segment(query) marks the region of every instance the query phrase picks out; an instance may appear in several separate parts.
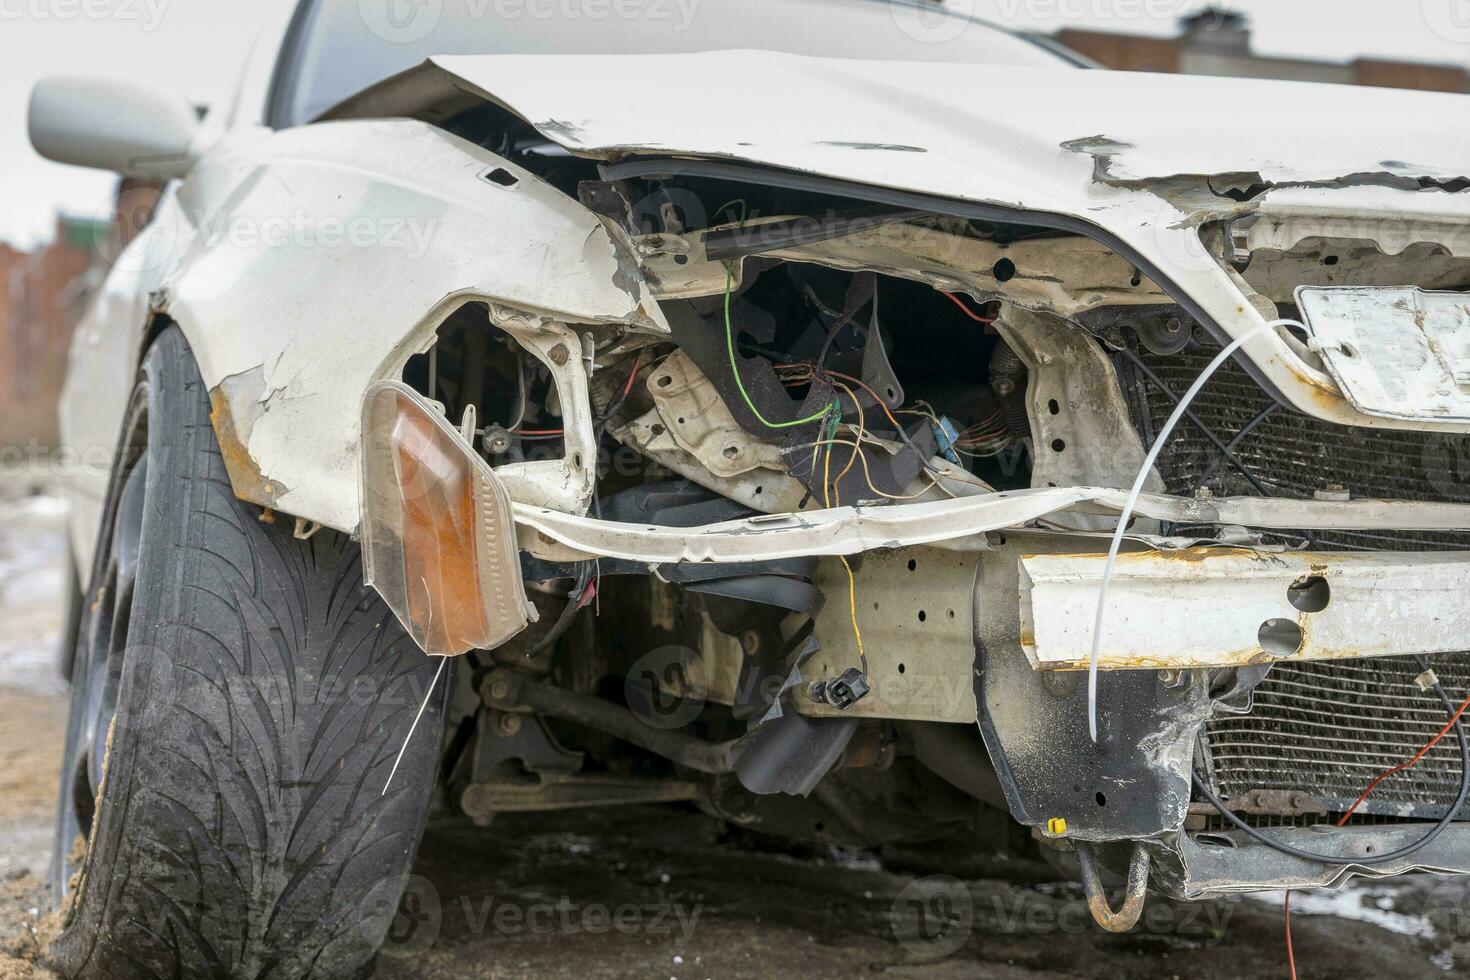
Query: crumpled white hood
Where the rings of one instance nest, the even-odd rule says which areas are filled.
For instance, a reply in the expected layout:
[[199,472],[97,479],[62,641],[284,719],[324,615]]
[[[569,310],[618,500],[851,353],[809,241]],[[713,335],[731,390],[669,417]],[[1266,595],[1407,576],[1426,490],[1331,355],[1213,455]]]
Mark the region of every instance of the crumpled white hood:
[[[1389,425],[1350,406],[1330,376],[1305,361],[1279,332],[1261,331],[1267,319],[1201,240],[1199,226],[1226,213],[1271,209],[1279,198],[1296,213],[1458,225],[1466,216],[1470,170],[1470,96],[1320,84],[1064,69],[812,58],[761,51],[720,51],[689,55],[629,56],[453,56],[436,58],[357,95],[323,117],[333,119],[410,115],[435,122],[487,100],[500,104],[573,153],[618,163],[641,157],[686,157],[735,161],[927,197],[1046,213],[1091,227],[1087,233],[1132,258],[1194,317],[1223,337],[1247,338],[1243,350],[1271,391],[1301,411],[1342,425]],[[1391,423],[1408,429],[1442,426],[1417,419]],[[1238,189],[1254,189],[1248,204],[1227,196]]]
[[942,196],[1053,210],[1088,194],[1096,176],[1114,184],[1181,175],[1258,174],[1270,184],[1318,183],[1365,175],[1455,180],[1470,175],[1470,100],[1467,96],[1330,85],[1101,71],[822,59],[758,51],[730,51],[688,55],[636,56],[450,56],[431,63],[529,121],[548,138],[573,152],[602,157],[614,152],[728,158]]

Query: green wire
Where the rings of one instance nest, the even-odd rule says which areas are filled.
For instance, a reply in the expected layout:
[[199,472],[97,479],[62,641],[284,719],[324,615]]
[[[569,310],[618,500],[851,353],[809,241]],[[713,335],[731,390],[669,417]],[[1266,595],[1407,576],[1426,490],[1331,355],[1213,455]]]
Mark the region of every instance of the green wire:
[[[731,299],[733,287],[732,265],[726,264],[727,277],[724,301],[724,314],[728,354],[733,375],[740,393],[749,409],[760,422],[768,428],[777,429],[791,428],[815,421],[831,414],[835,415],[833,429],[840,423],[840,402],[836,400],[818,412],[807,417],[783,423],[774,423],[766,419],[751,399],[743,383],[737,361],[731,317]],[[714,213],[716,217],[730,207],[739,204],[741,212],[737,227],[742,226],[747,218],[747,206],[744,199],[733,199],[720,206]]]
[[777,423],[767,420],[753,402],[744,385],[738,367],[731,316],[731,299],[733,287],[733,276],[730,268],[727,264],[727,277],[724,301],[724,315],[728,354],[733,375],[740,393],[749,409],[760,422],[768,428],[775,429],[791,428],[819,420],[835,412],[840,412],[840,403],[835,400],[816,413],[806,417],[782,423]]

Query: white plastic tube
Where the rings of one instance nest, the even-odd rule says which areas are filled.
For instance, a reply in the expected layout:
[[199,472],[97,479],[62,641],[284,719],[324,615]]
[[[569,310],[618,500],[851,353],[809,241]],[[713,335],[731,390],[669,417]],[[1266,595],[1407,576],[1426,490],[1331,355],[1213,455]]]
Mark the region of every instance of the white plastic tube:
[[1306,330],[1304,325],[1293,319],[1271,321],[1252,329],[1226,346],[1205,369],[1180,400],[1174,411],[1163,426],[1145,459],[1130,490],[1113,536],[1105,564],[1097,602],[1088,672],[1088,721],[1091,741],[1097,743],[1097,687],[1098,665],[1110,580],[1119,550],[1143,487],[1161,451],[1193,400],[1216,371],[1240,348],[1258,335],[1281,326],[1295,326]]

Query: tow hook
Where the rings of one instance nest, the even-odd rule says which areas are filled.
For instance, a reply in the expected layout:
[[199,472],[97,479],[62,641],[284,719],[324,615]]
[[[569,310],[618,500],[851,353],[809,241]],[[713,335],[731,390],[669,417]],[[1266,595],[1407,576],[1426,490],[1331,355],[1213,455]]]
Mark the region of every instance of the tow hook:
[[1097,924],[1106,931],[1117,933],[1127,932],[1137,924],[1144,906],[1150,867],[1150,855],[1142,844],[1135,844],[1130,859],[1125,898],[1120,909],[1115,912],[1110,904],[1103,886],[1100,873],[1089,845],[1078,843],[1076,849],[1089,908]]

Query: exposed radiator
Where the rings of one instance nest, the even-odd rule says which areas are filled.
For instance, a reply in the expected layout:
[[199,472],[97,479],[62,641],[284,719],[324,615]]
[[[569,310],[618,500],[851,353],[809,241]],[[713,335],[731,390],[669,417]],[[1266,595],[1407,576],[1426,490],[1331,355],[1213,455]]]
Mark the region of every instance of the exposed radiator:
[[[1411,659],[1381,659],[1280,665],[1257,687],[1250,715],[1218,716],[1207,725],[1204,738],[1217,792],[1228,800],[1241,800],[1252,791],[1303,793],[1342,813],[1377,774],[1412,757],[1444,724],[1448,714],[1437,698],[1413,683],[1420,670]],[[1237,363],[1224,366],[1193,403],[1193,410],[1272,496],[1304,499],[1338,486],[1359,497],[1470,502],[1470,437],[1337,426],[1280,407],[1259,419],[1272,402]],[[1413,770],[1388,778],[1358,813],[1434,818],[1457,794],[1460,767],[1458,744],[1451,734]],[[1160,459],[1159,470],[1171,493],[1190,495],[1203,485],[1220,496],[1259,494],[1190,421],[1183,421]],[[1277,539],[1303,542],[1311,550],[1470,550],[1470,534],[1429,532],[1318,532],[1285,532]],[[1176,404],[1144,380],[1135,367],[1120,358],[1120,375],[1145,442],[1151,441]],[[1184,392],[1219,350],[1213,347],[1164,356],[1141,352],[1139,357],[1177,394]],[[1470,652],[1431,657],[1444,688],[1456,702],[1470,692]]]
[[[1357,497],[1470,502],[1470,437],[1340,426],[1278,407],[1244,436],[1232,450],[1242,465],[1276,497],[1306,499],[1337,485]],[[1256,496],[1259,492],[1224,458],[1195,425],[1185,419],[1160,458],[1159,470],[1171,493],[1190,495],[1202,485],[1220,496]],[[1221,368],[1191,405],[1193,411],[1227,446],[1273,402],[1238,364],[1233,361]],[[1470,534],[1411,532],[1318,532],[1312,535],[1312,550],[1411,550],[1470,549]],[[1172,411],[1175,403],[1145,382],[1135,381],[1132,366],[1123,360],[1119,369],[1141,433],[1149,443]],[[1218,347],[1165,356],[1142,352],[1139,357],[1177,394],[1182,394],[1218,352]]]
[[[1441,701],[1413,683],[1420,669],[1407,658],[1375,658],[1356,661],[1324,662],[1279,666],[1255,689],[1253,710],[1248,715],[1215,717],[1207,726],[1205,738],[1217,793],[1227,800],[1240,800],[1255,790],[1301,793],[1326,802],[1329,812],[1344,812],[1377,774],[1412,757],[1443,727],[1449,716]],[[1413,769],[1387,778],[1358,812],[1437,818],[1457,793],[1460,767],[1458,743],[1451,733]],[[1470,688],[1470,655],[1434,657],[1435,669],[1448,694],[1458,702]]]

